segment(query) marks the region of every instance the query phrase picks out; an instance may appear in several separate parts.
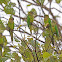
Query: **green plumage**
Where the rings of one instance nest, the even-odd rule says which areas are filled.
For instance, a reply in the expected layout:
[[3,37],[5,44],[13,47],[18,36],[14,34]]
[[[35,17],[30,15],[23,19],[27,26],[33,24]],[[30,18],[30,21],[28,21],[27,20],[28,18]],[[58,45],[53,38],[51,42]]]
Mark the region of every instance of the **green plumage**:
[[32,8],[30,12],[33,14],[31,15],[35,17],[37,14],[36,10],[33,8]]
[[49,16],[47,15],[45,15],[44,20],[44,27],[46,27],[49,23],[48,24],[49,18]]
[[35,16],[36,18],[37,13],[35,9],[33,8],[32,7],[31,11],[28,12],[27,19],[27,24],[29,28],[31,33],[32,33],[33,27],[32,23],[33,23]]
[[8,22],[8,26],[11,38],[11,41],[13,41],[13,33],[14,25],[14,21],[12,20],[14,20],[12,16],[11,15]]
[[31,24],[34,20],[34,17],[31,11],[29,13],[28,11],[27,22],[29,28]]
[[55,25],[55,28],[57,36],[59,36],[57,25]]
[[30,22],[30,16],[28,14],[27,18],[27,22],[29,28]]
[[49,24],[51,30],[52,32],[52,28],[51,19],[49,17],[49,22],[48,20]]

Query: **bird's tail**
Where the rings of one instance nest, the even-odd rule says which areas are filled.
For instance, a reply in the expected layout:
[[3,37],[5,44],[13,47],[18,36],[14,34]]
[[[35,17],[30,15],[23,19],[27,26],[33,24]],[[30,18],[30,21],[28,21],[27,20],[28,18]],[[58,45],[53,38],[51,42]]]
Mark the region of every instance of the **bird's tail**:
[[13,43],[13,30],[10,30],[10,34],[12,43]]

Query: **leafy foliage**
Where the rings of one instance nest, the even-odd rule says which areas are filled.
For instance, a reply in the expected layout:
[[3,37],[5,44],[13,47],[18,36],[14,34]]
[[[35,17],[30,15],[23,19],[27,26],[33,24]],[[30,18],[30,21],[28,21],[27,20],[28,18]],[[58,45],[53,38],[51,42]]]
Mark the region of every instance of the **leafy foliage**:
[[[7,22],[5,26],[5,22],[3,23],[4,20],[3,21],[0,17],[0,62],[4,62],[9,59],[10,59],[11,62],[21,62],[21,58],[22,59],[26,62],[62,62],[62,50],[60,50],[62,38],[61,33],[62,26],[59,25],[56,19],[58,17],[54,16],[54,14],[49,10],[52,8],[48,8],[47,5],[46,3],[46,7],[44,4],[45,0],[33,0],[34,3],[30,2],[27,0],[28,1],[23,0],[21,1],[29,3],[27,6],[28,7],[33,6],[31,5],[35,5],[32,7],[36,6],[34,7],[38,6],[39,9],[39,6],[41,10],[38,12],[43,12],[39,14],[41,14],[41,15],[37,14],[37,12],[35,8],[32,8],[29,12],[28,10],[27,15],[25,12],[22,6],[19,1],[20,0],[17,0],[19,6],[18,8],[17,4],[14,3],[9,0],[0,0],[0,4],[2,8],[0,8],[0,10],[3,10],[1,11],[5,13],[5,14],[10,16],[9,20],[8,20],[8,24]],[[5,30],[9,31],[10,35],[7,35],[11,37],[12,44],[7,40],[7,36],[5,35],[3,35],[3,34]],[[48,13],[47,15],[43,9],[45,9],[49,12],[52,17],[52,20],[49,16],[49,15]],[[27,16],[23,18],[24,17],[20,16],[20,12],[22,12]],[[61,0],[55,0],[57,4],[60,4],[61,2]],[[21,36],[15,34],[15,30],[18,34],[19,32]],[[52,3],[52,0],[48,0],[48,3]],[[28,30],[26,30],[27,26],[30,31],[30,32],[29,34]],[[46,41],[42,41],[42,37],[41,39],[42,36],[45,40]],[[14,20],[13,20],[13,16],[14,18],[17,17],[17,21],[16,19]],[[27,25],[26,25],[22,22],[26,22]],[[19,21],[22,23],[18,24],[18,22]],[[16,46],[14,42],[15,41],[17,45]],[[2,17],[3,18],[5,18],[7,20],[5,17],[6,16]],[[57,10],[57,11],[61,12],[58,10]],[[41,16],[42,14],[44,16]],[[37,18],[38,16],[39,18],[39,19]],[[20,20],[18,19],[19,17],[20,19]],[[19,55],[20,53],[21,55],[21,56]],[[24,35],[27,34],[29,35]],[[41,17],[41,21],[40,19]],[[43,20],[43,24],[42,22]],[[24,29],[25,27],[25,31]],[[14,38],[14,40],[12,39]],[[15,8],[17,9],[14,9]],[[14,33],[14,36],[13,35]],[[13,51],[14,50],[16,51]]]
[[56,4],[57,2],[58,4],[62,1],[60,0],[56,0]]

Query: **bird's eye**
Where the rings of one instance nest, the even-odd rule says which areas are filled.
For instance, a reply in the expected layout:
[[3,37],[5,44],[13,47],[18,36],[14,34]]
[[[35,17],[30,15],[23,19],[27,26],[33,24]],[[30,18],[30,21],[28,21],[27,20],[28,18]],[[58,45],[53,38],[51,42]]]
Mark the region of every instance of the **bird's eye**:
[[14,18],[13,19],[14,21]]

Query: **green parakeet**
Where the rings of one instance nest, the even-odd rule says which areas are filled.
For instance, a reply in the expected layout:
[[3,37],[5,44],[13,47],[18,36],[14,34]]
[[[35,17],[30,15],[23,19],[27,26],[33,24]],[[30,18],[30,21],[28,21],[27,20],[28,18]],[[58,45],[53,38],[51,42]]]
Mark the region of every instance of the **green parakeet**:
[[35,17],[37,14],[36,10],[33,8],[32,8],[30,12],[32,12],[32,15]]
[[30,16],[28,14],[27,19],[28,28],[30,25]]
[[51,20],[48,15],[45,15],[44,21],[44,25],[46,28],[50,28],[52,32],[52,27]]
[[55,25],[56,34],[59,38],[58,28],[57,25]]
[[34,17],[32,12],[28,12],[27,20],[28,28],[34,20]]
[[34,20],[34,18],[37,14],[36,10],[33,8],[32,7],[31,11],[28,12],[27,20],[28,28],[30,25]]
[[32,26],[31,28],[32,25],[31,25],[34,20],[34,16],[33,16],[32,12],[28,12],[27,21],[27,23],[31,33],[32,33],[32,28],[31,30]]
[[32,7],[31,11],[28,12],[27,19],[27,23],[31,33],[32,33],[33,27],[31,24],[33,23],[34,19],[37,14],[36,10],[33,8]]
[[52,21],[52,24],[53,32],[56,33],[57,36],[59,36],[58,28],[55,21]]
[[8,22],[9,33],[10,31],[11,40],[13,43],[13,35],[14,23],[14,19],[11,15]]
[[45,15],[44,20],[44,27],[46,27],[49,23],[48,24],[49,18],[49,16],[47,15]]
[[49,22],[48,20],[51,31],[52,33],[52,28],[51,19],[49,17]]

